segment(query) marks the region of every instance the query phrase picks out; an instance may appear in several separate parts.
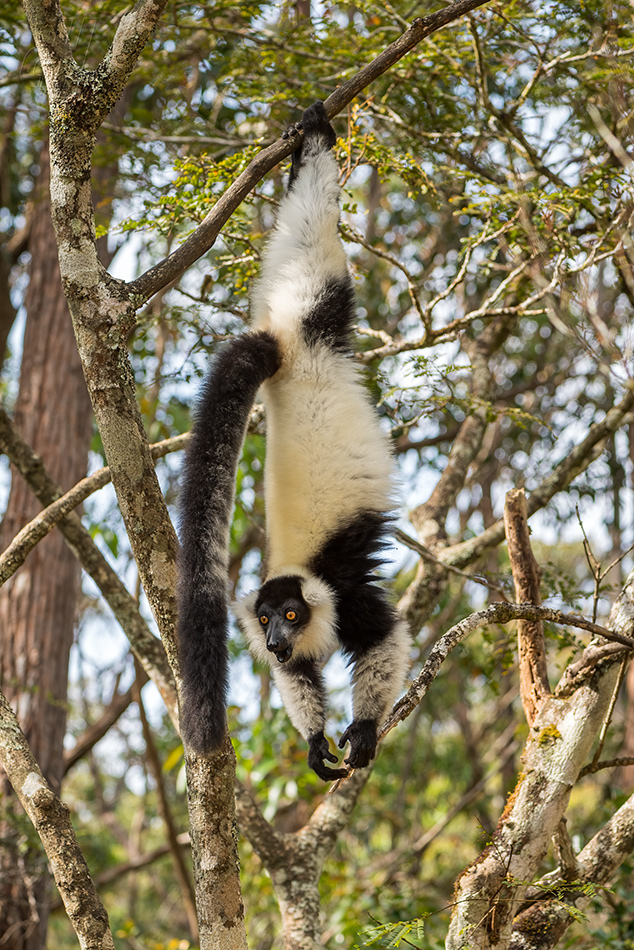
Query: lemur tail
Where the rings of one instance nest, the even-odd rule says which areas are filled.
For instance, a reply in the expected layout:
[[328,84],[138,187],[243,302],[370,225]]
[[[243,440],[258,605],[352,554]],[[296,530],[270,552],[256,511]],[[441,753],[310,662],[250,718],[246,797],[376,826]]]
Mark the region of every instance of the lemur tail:
[[203,386],[186,458],[180,499],[181,541],[178,588],[178,639],[182,681],[180,720],[182,737],[186,745],[199,754],[208,754],[221,748],[226,732],[226,699],[228,680],[228,553],[229,529],[235,494],[236,472],[250,414],[259,386],[279,369],[280,357],[276,339],[266,331],[241,335],[224,347],[215,361]]

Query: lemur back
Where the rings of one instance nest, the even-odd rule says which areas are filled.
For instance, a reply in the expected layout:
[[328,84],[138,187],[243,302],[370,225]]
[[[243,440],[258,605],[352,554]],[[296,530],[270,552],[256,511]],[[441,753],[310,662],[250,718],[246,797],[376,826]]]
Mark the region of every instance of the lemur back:
[[[230,507],[225,484],[209,473],[216,458],[227,472],[226,458],[240,441],[238,436],[221,451],[227,412],[220,399],[219,371],[235,374],[236,387],[245,386],[240,418],[243,429],[259,383],[266,407],[267,441],[265,483],[267,540],[264,582],[260,588],[234,607],[252,653],[269,664],[291,720],[309,743],[309,764],[324,779],[342,777],[348,770],[328,768],[322,760],[337,762],[324,736],[326,703],[321,667],[338,645],[353,664],[353,720],[339,743],[351,742],[347,765],[363,768],[375,754],[377,727],[397,695],[405,675],[409,645],[407,632],[373,573],[381,561],[392,505],[393,463],[389,446],[349,350],[356,297],[338,232],[340,190],[337,166],[331,150],[335,137],[321,102],[303,113],[303,142],[294,154],[289,191],[280,204],[276,225],[264,252],[260,276],[252,292],[252,314],[256,333],[240,337],[252,362],[249,378],[239,339],[233,343],[242,359],[233,368],[231,355],[221,355],[207,385],[209,394],[196,422],[197,453],[207,446],[205,467],[189,451],[183,512],[184,536],[202,534],[206,544],[198,543],[200,563],[223,545],[217,530]],[[182,655],[199,657],[227,629],[224,621],[193,632],[198,648],[182,647],[190,638],[189,622],[181,620],[178,631]],[[200,480],[204,491],[219,490],[225,495],[216,527],[188,500]],[[204,752],[217,747],[218,715],[213,729],[193,723],[185,708],[185,739]],[[218,557],[214,568],[198,569],[199,584],[218,600],[225,561]],[[204,690],[203,675],[184,672],[186,708]],[[257,367],[255,352],[261,345],[267,356]],[[189,570],[190,554],[182,558],[181,575]],[[214,743],[199,741],[206,728]],[[191,522],[197,513],[200,528],[192,531]],[[182,590],[191,594],[191,582],[185,581]]]

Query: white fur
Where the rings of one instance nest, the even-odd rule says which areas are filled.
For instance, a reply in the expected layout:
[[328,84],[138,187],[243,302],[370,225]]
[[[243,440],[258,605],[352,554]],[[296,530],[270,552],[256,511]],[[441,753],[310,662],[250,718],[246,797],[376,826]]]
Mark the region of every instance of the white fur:
[[398,621],[390,635],[355,661],[352,679],[353,685],[353,719],[376,719],[380,725],[400,693],[408,669],[411,640],[406,622]]
[[252,298],[251,307],[255,329],[273,329],[281,341],[296,338],[298,323],[307,313],[322,289],[325,279],[345,276],[347,269],[346,256],[338,236],[339,201],[338,167],[331,152],[323,151],[309,157],[290,191],[281,201],[276,224],[268,243]]
[[280,693],[284,707],[292,723],[301,735],[306,739],[312,734],[325,729],[325,717],[323,700],[319,692],[315,690],[312,684],[285,669],[284,666],[272,667],[272,673],[275,684]]
[[287,565],[306,562],[318,552],[326,537],[342,526],[361,510],[389,511],[393,503],[391,496],[393,465],[387,441],[359,378],[357,369],[348,358],[323,346],[307,348],[298,344],[295,359],[264,385],[263,394],[267,412],[267,455],[265,477],[269,570],[272,575],[286,572]]
[[337,230],[339,189],[337,164],[331,152],[323,151],[309,157],[288,195],[281,202],[278,221],[264,256],[261,278],[256,284],[252,302],[256,328],[269,329],[281,343],[283,358],[281,370],[261,387],[267,415],[267,451],[265,483],[269,576],[290,572],[289,564],[305,564],[321,548],[324,538],[363,509],[386,511],[392,507],[393,465],[389,445],[356,367],[351,359],[325,345],[306,347],[300,331],[301,323],[328,280],[346,276],[346,258]]

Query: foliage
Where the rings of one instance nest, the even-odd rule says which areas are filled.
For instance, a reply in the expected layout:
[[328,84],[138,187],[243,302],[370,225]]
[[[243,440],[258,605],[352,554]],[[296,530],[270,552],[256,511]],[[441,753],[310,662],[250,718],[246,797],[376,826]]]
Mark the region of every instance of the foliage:
[[[625,1],[492,3],[432,37],[377,81],[335,122],[346,196],[341,226],[359,290],[359,358],[371,369],[373,393],[393,437],[407,510],[426,502],[448,464],[449,453],[466,418],[484,418],[486,436],[449,508],[439,549],[476,537],[501,515],[505,490],[522,484],[532,493],[631,385],[631,332],[634,304],[631,165],[621,164],[632,152],[633,29],[630,6]],[[162,258],[199,223],[227,184],[315,98],[323,98],[399,35],[413,12],[407,4],[313,5],[312,18],[300,18],[295,6],[253,2],[198,4],[175,1],[141,60],[124,98],[101,131],[94,158],[105,179],[96,201],[99,234],[108,236],[113,272],[130,276]],[[326,946],[440,946],[453,882],[495,826],[517,773],[522,726],[513,631],[492,627],[457,650],[417,713],[383,745],[370,785],[327,863],[321,887],[328,923]],[[212,251],[142,313],[129,345],[141,411],[151,442],[187,431],[197,381],[219,344],[246,325],[249,287],[285,179],[283,168],[261,183],[226,225]],[[576,510],[597,554],[607,563],[631,545],[631,432],[624,426],[595,461],[530,522],[548,602],[591,613],[593,589]],[[115,730],[65,781],[64,796],[76,813],[80,837],[95,875],[120,866],[131,852],[159,847],[165,837],[133,707]],[[306,769],[304,746],[279,707],[267,675],[248,661],[236,635],[230,712],[240,775],[272,822],[302,822],[322,799],[323,787]],[[0,127],[0,249],[7,252],[24,225],[46,127],[45,96],[24,18],[14,0],[0,10]],[[168,856],[106,886],[117,947],[183,947],[191,943]],[[112,631],[103,651],[103,617],[94,620],[94,592],[88,584],[74,665],[69,742],[109,703],[104,672],[118,667],[126,683],[125,645]],[[493,548],[465,576],[453,573],[421,627],[412,654],[412,676],[418,672],[432,643],[453,623],[512,588],[506,554]],[[238,475],[236,511],[231,534],[231,581],[234,588],[250,584],[262,561],[264,439],[256,430],[247,440]],[[124,3],[66,0],[62,3],[77,61],[92,64],[106,51]],[[281,946],[272,882],[249,844],[242,852],[245,899],[253,947],[264,950]],[[87,502],[85,523],[132,586],[134,567],[112,492]],[[622,775],[585,777],[584,794],[573,795],[568,820],[580,845],[595,833],[603,804],[610,815]],[[581,946],[631,947],[631,904],[622,885],[608,915],[591,917],[591,937],[571,929]],[[560,628],[548,630],[552,677],[577,653],[586,637]],[[491,377],[484,392],[474,389],[479,344],[496,321],[507,321],[487,361]],[[332,735],[346,722],[346,672],[335,662],[328,671],[333,697]],[[180,743],[154,703],[155,737],[163,759],[178,760]],[[415,574],[415,556],[399,546],[394,552],[395,590],[405,593]],[[164,775],[178,829],[186,828],[185,798],[174,767]],[[158,467],[167,502],[174,505],[180,461],[169,456]],[[27,259],[18,252],[9,262],[15,307],[23,302]],[[605,753],[619,754],[626,730],[626,708],[617,706]],[[607,578],[599,602],[601,619],[618,584],[629,559]],[[70,947],[73,939],[55,910],[50,945]],[[480,791],[443,826],[443,816],[482,780]],[[14,360],[6,363],[2,392],[15,390]],[[95,466],[106,463],[97,437],[93,445]],[[10,352],[19,354],[19,333],[14,330]],[[404,923],[369,925],[371,917]]]

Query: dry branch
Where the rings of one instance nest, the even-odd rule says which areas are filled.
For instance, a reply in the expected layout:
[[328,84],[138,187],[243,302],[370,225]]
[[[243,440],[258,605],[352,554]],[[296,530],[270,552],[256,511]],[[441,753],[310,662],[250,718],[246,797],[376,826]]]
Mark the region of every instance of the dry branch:
[[[514,489],[507,493],[505,501],[504,518],[509,556],[515,587],[516,601],[541,605],[540,577],[541,572],[532,551],[527,520],[527,504],[524,489]],[[520,694],[524,711],[528,724],[532,725],[542,699],[550,694],[542,620],[519,620],[518,625],[518,651]]]

